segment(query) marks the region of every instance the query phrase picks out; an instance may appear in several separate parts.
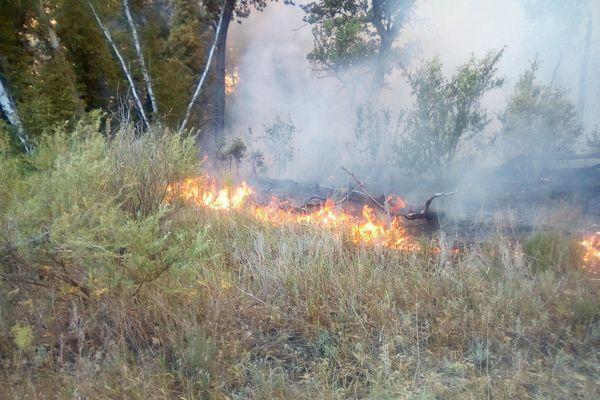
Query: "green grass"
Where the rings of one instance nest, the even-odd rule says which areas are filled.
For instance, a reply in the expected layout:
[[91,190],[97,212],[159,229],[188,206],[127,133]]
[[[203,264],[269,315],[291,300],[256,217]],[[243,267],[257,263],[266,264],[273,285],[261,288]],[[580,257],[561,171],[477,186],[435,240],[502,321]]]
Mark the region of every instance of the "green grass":
[[530,238],[525,245],[499,236],[455,254],[450,251],[409,253],[355,246],[332,233],[305,226],[267,226],[244,212],[224,213],[201,210],[180,202],[165,206],[162,202],[166,185],[198,172],[193,140],[155,131],[138,141],[125,130],[108,142],[87,124],[68,137],[59,135],[49,138],[29,161],[0,155],[0,227],[2,231],[0,250],[0,398],[178,399],[365,398],[381,399],[596,398],[600,388],[600,294],[598,283],[583,274],[553,238]]

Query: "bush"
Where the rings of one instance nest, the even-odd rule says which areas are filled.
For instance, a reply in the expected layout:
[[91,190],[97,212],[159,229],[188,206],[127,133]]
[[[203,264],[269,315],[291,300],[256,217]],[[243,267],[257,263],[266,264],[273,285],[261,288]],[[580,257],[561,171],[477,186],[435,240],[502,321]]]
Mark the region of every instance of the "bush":
[[194,248],[195,236],[179,234],[177,225],[165,217],[175,210],[163,204],[168,185],[197,173],[198,167],[194,138],[183,138],[167,131],[151,130],[138,139],[129,127],[120,128],[110,140],[99,132],[98,118],[89,124],[82,124],[70,135],[60,132],[44,137],[32,158],[27,161],[28,168],[19,167],[19,162],[6,157],[0,160],[2,164],[0,176],[8,184],[0,190],[0,198],[3,202],[0,223],[1,230],[0,255],[2,276],[10,282],[31,282],[68,298],[89,300],[102,298],[104,294],[131,296],[176,265],[184,264],[185,253],[180,248]]
[[451,78],[444,77],[439,57],[427,62],[414,73],[407,76],[416,100],[412,109],[407,113],[405,131],[399,143],[398,153],[400,166],[410,171],[418,171],[424,175],[428,174],[437,179],[445,178],[451,168],[460,142],[473,136],[480,134],[489,122],[486,111],[481,104],[482,97],[489,91],[502,85],[504,81],[496,77],[498,64],[504,51],[493,51],[481,59],[473,58],[459,68]]

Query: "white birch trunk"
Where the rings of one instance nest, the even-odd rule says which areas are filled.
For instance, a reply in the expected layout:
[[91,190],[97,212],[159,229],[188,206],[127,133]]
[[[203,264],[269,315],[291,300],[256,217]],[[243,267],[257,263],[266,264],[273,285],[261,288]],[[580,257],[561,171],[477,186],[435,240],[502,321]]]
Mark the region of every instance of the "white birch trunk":
[[147,67],[145,61],[140,43],[139,37],[131,14],[128,0],[123,0],[123,4],[125,11],[127,21],[130,28],[134,45],[141,68],[142,69],[143,77],[152,108],[152,113],[157,113],[158,110],[152,86],[151,78]]
[[6,116],[10,124],[16,129],[17,133],[17,138],[21,143],[24,149],[27,154],[31,154],[32,150],[30,146],[27,134],[22,124],[15,107],[11,99],[7,89],[5,87],[1,78],[0,80],[0,107]]
[[193,107],[200,93],[205,80],[208,74],[212,60],[216,47],[220,33],[223,20],[223,17],[226,5],[226,1],[224,0],[222,4],[220,16],[218,24],[215,33],[215,38],[210,50],[207,62],[201,77],[197,85],[193,95],[188,105],[184,119],[179,129],[179,133],[182,133],[185,129],[187,124]]
[[107,28],[102,22],[91,2],[87,0],[87,2],[93,13],[97,22],[103,33],[105,37],[111,46],[117,58],[129,84],[130,88],[140,115],[146,127],[149,127],[150,125],[145,112],[144,108],[137,91],[134,81],[130,72],[118,48],[114,42],[110,33]]

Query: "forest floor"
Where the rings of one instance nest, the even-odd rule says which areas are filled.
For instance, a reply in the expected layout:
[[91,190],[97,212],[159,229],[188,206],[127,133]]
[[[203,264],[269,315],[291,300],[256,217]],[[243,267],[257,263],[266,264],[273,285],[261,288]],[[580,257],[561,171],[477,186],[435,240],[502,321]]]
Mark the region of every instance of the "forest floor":
[[418,238],[420,249],[412,252],[353,244],[346,234],[304,225],[262,223],[246,210],[227,212],[202,209],[182,201],[164,205],[165,185],[198,172],[194,141],[154,132],[136,141],[126,131],[109,143],[92,127],[82,127],[70,138],[56,137],[41,144],[32,159],[0,155],[0,229],[0,399],[246,399],[345,399],[349,398],[396,399],[566,398],[597,399],[600,393],[600,282],[597,274],[584,266],[580,237],[558,229],[540,228],[515,237],[502,230],[453,252],[453,244],[444,234]]

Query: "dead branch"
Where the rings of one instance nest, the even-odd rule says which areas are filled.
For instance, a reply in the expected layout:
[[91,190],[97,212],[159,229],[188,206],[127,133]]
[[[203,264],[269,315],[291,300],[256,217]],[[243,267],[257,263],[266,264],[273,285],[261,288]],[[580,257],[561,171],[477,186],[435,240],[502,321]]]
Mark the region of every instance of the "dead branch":
[[378,202],[374,196],[370,194],[370,193],[365,186],[363,182],[358,179],[355,174],[354,174],[350,171],[344,167],[342,166],[342,170],[352,177],[355,181],[359,187],[361,187],[364,192],[365,195],[370,198],[371,201],[381,210],[389,216],[389,212],[386,207],[385,207]]
[[425,202],[424,208],[419,212],[399,213],[397,214],[408,220],[414,220],[425,219],[430,220],[432,219],[432,215],[429,211],[431,204],[433,200],[439,197],[448,196],[456,193],[456,191],[445,193],[437,193],[428,198]]

